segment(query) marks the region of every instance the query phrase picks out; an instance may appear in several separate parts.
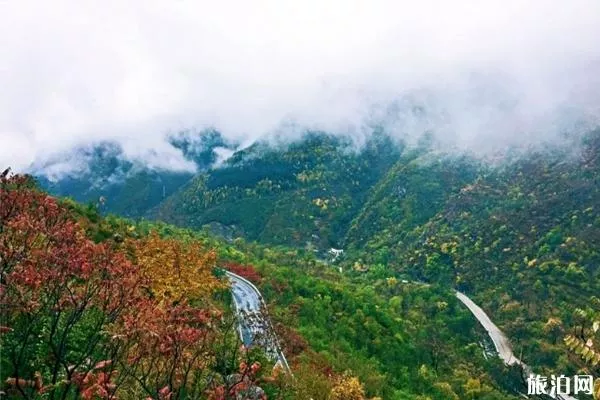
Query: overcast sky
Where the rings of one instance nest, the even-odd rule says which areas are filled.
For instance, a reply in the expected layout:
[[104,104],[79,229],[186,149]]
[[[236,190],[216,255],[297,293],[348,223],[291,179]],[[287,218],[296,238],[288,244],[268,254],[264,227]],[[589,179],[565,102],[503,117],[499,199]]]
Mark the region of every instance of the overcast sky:
[[[600,114],[600,0],[423,0],[399,1],[358,0],[188,1],[50,1],[0,0],[0,164],[22,169],[61,151],[102,140],[115,140],[122,144],[128,156],[172,168],[190,168],[165,142],[165,135],[187,128],[215,127],[231,138],[244,143],[274,132],[290,137],[298,133],[290,125],[364,136],[372,123],[385,119],[394,135],[415,137],[425,129],[434,129],[442,139],[469,150],[486,151],[501,146],[551,140],[562,131],[572,129],[575,123],[593,125]],[[424,105],[428,116],[414,117],[404,106],[412,101]]]

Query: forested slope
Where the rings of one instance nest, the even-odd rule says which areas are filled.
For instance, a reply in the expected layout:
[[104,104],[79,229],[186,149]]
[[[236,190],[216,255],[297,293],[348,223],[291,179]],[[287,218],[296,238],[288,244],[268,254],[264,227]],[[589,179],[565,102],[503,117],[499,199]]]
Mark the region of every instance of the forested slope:
[[[140,161],[128,159],[121,145],[108,141],[85,147],[79,147],[35,167],[39,173],[38,180],[42,187],[58,196],[67,196],[81,202],[92,202],[104,213],[114,213],[129,217],[141,217],[191,179],[196,173],[195,169],[202,171],[213,165],[218,159],[215,149],[221,148],[225,149],[229,146],[218,132],[211,130],[199,132],[182,132],[171,137],[168,145],[175,154],[180,153],[192,169],[188,170],[174,170],[167,168],[148,165]],[[161,158],[157,153],[147,158]]]
[[[385,215],[390,224],[378,223],[363,234],[370,238],[364,247],[356,246],[353,256],[368,264],[383,264],[391,269],[408,275],[415,279],[459,288],[474,296],[480,303],[506,331],[523,353],[526,361],[555,367],[562,372],[574,367],[564,354],[560,340],[564,331],[572,322],[571,313],[575,307],[585,308],[600,291],[600,148],[599,133],[595,132],[586,137],[582,145],[574,149],[556,148],[551,150],[530,152],[509,163],[480,171],[474,180],[464,167],[454,169],[451,165],[445,168],[445,175],[458,176],[459,187],[448,182],[444,185],[447,195],[441,204],[425,203],[426,210],[415,208],[411,213],[418,216],[425,212],[434,215],[416,226],[406,228],[406,211],[387,206],[376,215]],[[389,194],[379,203],[403,203]],[[434,171],[430,182],[442,179],[443,173]],[[355,224],[360,227],[362,221],[358,218]]]
[[[308,342],[309,348],[324,356],[330,366],[359,371],[362,364],[385,377],[385,395],[402,390],[404,382],[392,377],[399,373],[379,345],[393,349],[389,336],[407,337],[407,320],[420,329],[443,331],[391,304],[414,295],[393,291],[383,282],[408,280],[434,285],[437,289],[425,297],[447,293],[439,300],[450,306],[451,314],[439,314],[444,324],[452,324],[447,318],[460,312],[450,294],[457,288],[472,297],[508,335],[520,357],[537,371],[573,374],[578,371],[597,373],[597,365],[587,367],[564,347],[563,338],[575,330],[588,331],[591,315],[596,315],[600,280],[598,267],[600,260],[600,132],[596,131],[565,144],[515,153],[492,163],[465,155],[435,151],[433,144],[407,148],[378,133],[358,151],[350,140],[319,133],[309,134],[301,140],[281,147],[262,142],[235,153],[221,166],[199,174],[147,214],[152,218],[195,229],[204,227],[228,239],[232,247],[246,249],[242,252],[230,250],[226,260],[255,264],[268,275],[271,283],[263,288],[275,306],[292,310],[311,309],[303,319],[303,313],[274,312]],[[314,249],[319,259],[329,247],[344,248],[344,254],[330,266],[323,265],[314,259]],[[363,296],[361,305],[348,302],[333,282],[349,279],[343,290]],[[370,395],[379,395],[373,376],[358,372]],[[407,373],[422,365],[433,366],[435,362],[418,352]],[[374,311],[357,310],[375,304],[393,319],[373,319]],[[411,360],[411,341],[397,350],[403,360]],[[343,332],[331,339],[334,349],[325,349],[327,335],[338,330],[337,320]],[[302,260],[285,262],[287,252]],[[408,299],[408,307],[428,313]],[[445,333],[444,343],[460,333]],[[373,330],[364,332],[356,327],[367,324]],[[389,328],[396,317],[403,319],[393,329]],[[266,248],[278,245],[289,247],[278,251]],[[343,319],[347,313],[356,314],[356,320]],[[460,385],[451,384],[456,394]]]
[[321,248],[339,246],[351,220],[361,207],[367,192],[386,172],[400,153],[400,148],[385,135],[376,135],[362,148],[357,151],[349,140],[320,133],[308,134],[303,140],[278,148],[266,143],[258,143],[245,150],[238,151],[221,167],[197,176],[188,184],[157,207],[150,215],[155,218],[180,225],[197,228],[211,223],[230,231],[233,236],[241,235],[249,239],[269,243],[300,246],[311,245]]
[[[116,217],[102,218],[94,207],[84,207],[70,200],[57,200],[40,191],[29,178],[4,174],[0,181],[1,339],[1,389],[10,398],[95,398],[210,399],[253,399],[257,392],[271,398],[329,400],[379,398],[394,399],[509,398],[519,381],[495,360],[486,361],[477,342],[484,336],[468,313],[446,288],[424,285],[406,285],[388,275],[347,276],[316,260],[310,252],[279,248],[270,248],[238,240],[230,245],[204,233],[144,221],[137,223]],[[293,379],[272,368],[260,348],[241,349],[229,306],[230,298],[217,266],[224,266],[251,279],[262,289],[294,372]]]

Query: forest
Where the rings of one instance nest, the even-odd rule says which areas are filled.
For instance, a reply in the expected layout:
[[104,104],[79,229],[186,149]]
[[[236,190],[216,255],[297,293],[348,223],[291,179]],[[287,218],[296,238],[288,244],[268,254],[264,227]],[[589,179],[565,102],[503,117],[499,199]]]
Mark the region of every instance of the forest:
[[[338,274],[311,254],[284,248],[269,248],[239,240],[232,244],[206,234],[158,223],[100,216],[94,207],[54,198],[39,189],[30,177],[4,174],[1,181],[2,327],[2,391],[10,398],[151,398],[155,399],[194,398],[248,398],[258,388],[269,398],[297,398],[334,399],[357,398],[460,398],[466,395],[476,398],[506,398],[512,384],[502,377],[506,369],[497,361],[486,361],[476,341],[481,335],[475,322],[446,289],[421,285],[403,285],[395,278],[361,277],[357,280]],[[244,275],[261,287],[294,372],[294,377],[285,376],[277,369],[272,369],[259,348],[243,349],[236,334],[227,286],[218,265]]]
[[600,400],[600,0],[430,0],[90,1],[0,1],[0,400]]
[[[600,174],[600,132],[591,132],[571,149],[551,148],[516,154],[498,165],[469,156],[436,152],[427,141],[409,149],[380,133],[358,151],[344,140],[315,132],[292,146],[276,148],[260,143],[233,155],[223,166],[199,173],[163,200],[156,199],[140,219],[114,214],[101,201],[83,203],[49,194],[45,182],[6,171],[2,176],[0,199],[0,247],[2,275],[2,391],[10,398],[240,399],[245,398],[296,399],[511,399],[526,390],[520,366],[506,366],[496,356],[486,332],[453,293],[457,288],[472,297],[506,333],[520,357],[540,374],[599,374],[600,354],[597,350],[599,327]],[[277,369],[259,347],[244,348],[237,334],[235,313],[223,268],[245,277],[260,288],[294,376]],[[328,248],[342,248],[340,257],[331,258]]]

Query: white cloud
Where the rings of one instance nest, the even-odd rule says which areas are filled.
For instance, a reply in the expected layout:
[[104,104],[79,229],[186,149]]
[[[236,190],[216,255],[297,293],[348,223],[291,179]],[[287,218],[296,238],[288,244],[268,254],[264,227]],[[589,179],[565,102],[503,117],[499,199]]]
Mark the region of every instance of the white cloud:
[[600,114],[600,4],[597,0],[379,1],[346,0],[164,1],[62,1],[44,2],[26,0],[0,3],[0,165],[10,164],[19,169],[71,147],[103,140],[115,140],[122,144],[126,154],[172,168],[189,168],[165,142],[165,134],[182,129],[212,126],[222,131],[227,138],[244,143],[282,127],[282,122],[292,122],[297,126],[361,134],[365,124],[397,99],[417,98],[428,106],[427,118],[410,115],[388,119],[395,133],[411,136],[431,127],[458,147],[484,151],[500,145],[536,142],[551,137],[577,120],[596,123]]

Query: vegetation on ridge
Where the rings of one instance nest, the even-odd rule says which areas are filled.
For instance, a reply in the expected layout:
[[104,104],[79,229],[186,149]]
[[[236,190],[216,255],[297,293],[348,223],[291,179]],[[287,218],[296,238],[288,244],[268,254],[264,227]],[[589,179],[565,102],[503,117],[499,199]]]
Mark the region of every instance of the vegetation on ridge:
[[[455,287],[470,295],[508,335],[517,354],[537,372],[572,375],[579,373],[597,375],[594,324],[598,309],[600,246],[600,131],[588,133],[578,148],[533,151],[493,167],[470,158],[437,154],[425,146],[405,150],[384,136],[377,136],[361,151],[353,152],[346,141],[318,133],[280,150],[260,144],[234,154],[221,168],[203,172],[153,209],[152,216],[197,230],[188,230],[157,222],[125,221],[117,217],[100,218],[93,205],[87,209],[69,201],[62,202],[90,238],[128,251],[126,259],[135,263],[132,243],[170,240],[201,243],[201,248],[214,249],[217,263],[230,266],[260,285],[297,377],[290,392],[278,391],[280,396],[327,398],[338,384],[357,394],[356,377],[366,396],[389,398],[505,398],[523,388],[519,371],[504,368],[497,359],[485,360],[486,336],[469,313],[453,297]],[[336,260],[325,261],[330,246],[345,250]],[[160,263],[177,268],[164,251]],[[222,299],[219,308],[227,310],[227,301]],[[220,234],[225,240],[214,237],[210,232]],[[115,241],[116,232],[124,242]]]

